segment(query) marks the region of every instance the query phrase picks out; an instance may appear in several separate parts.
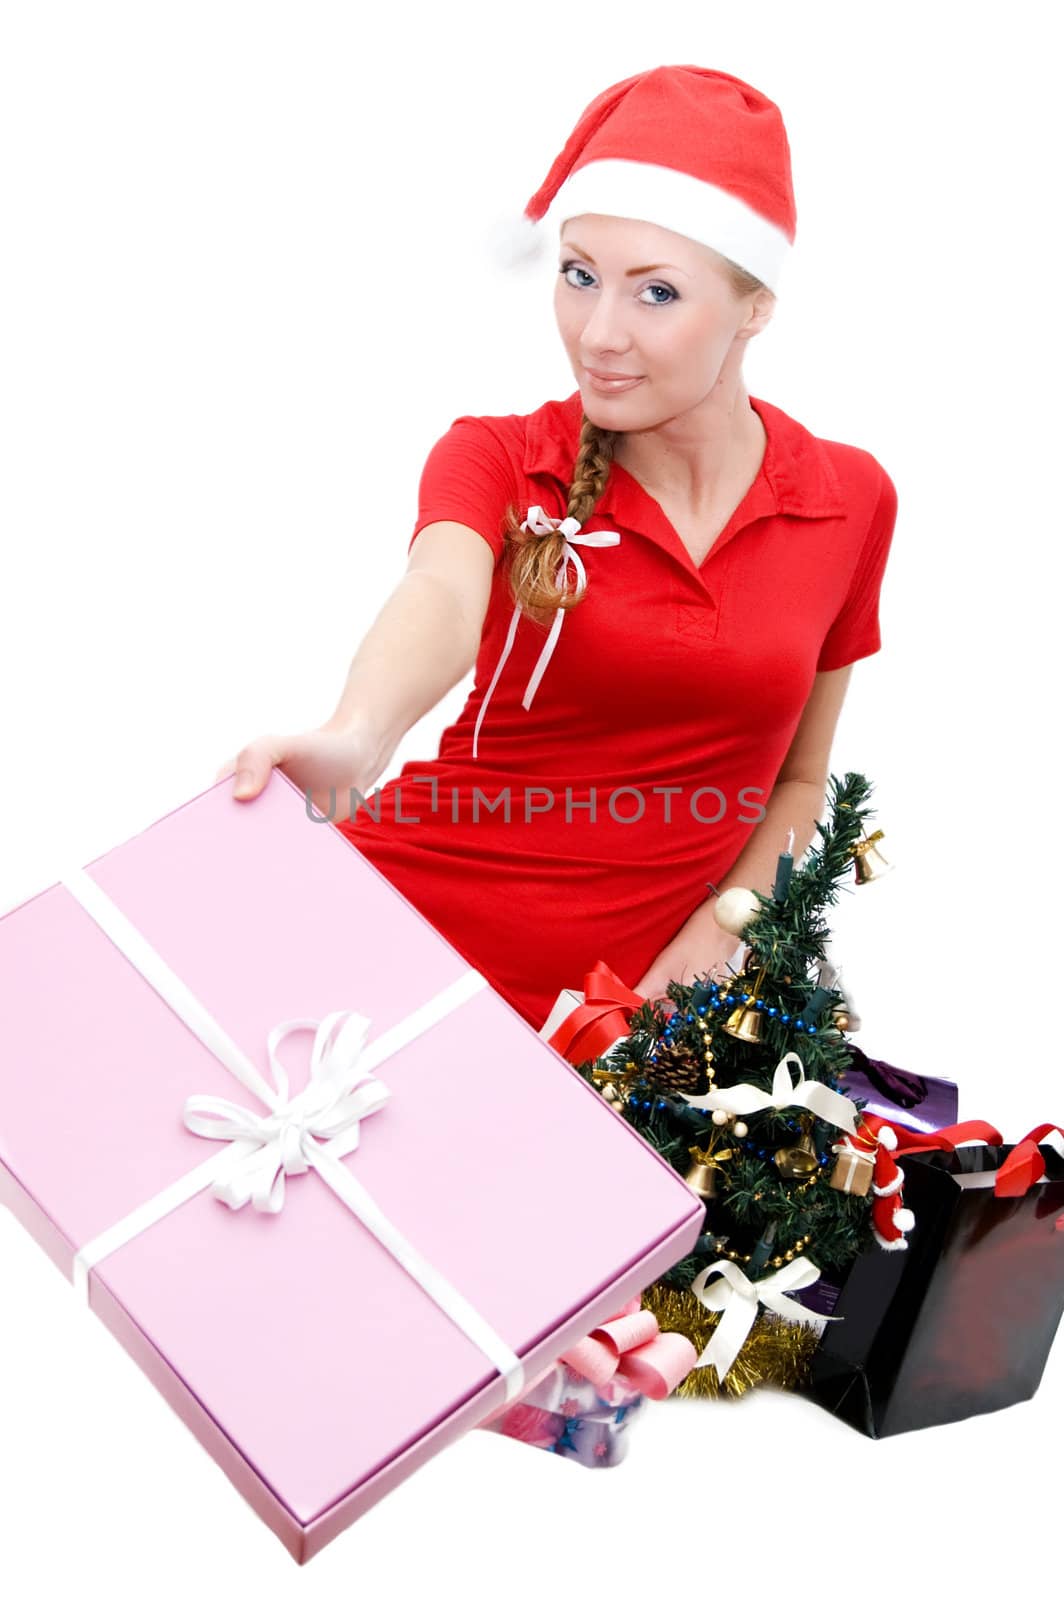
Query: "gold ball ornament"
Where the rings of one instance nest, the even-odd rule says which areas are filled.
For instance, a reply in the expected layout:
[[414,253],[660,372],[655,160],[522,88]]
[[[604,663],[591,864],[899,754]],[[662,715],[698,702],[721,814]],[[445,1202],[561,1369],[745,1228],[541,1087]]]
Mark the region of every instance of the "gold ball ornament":
[[623,1116],[623,1109],[626,1097],[621,1093],[613,1083],[607,1082],[601,1092],[602,1099],[619,1115]]

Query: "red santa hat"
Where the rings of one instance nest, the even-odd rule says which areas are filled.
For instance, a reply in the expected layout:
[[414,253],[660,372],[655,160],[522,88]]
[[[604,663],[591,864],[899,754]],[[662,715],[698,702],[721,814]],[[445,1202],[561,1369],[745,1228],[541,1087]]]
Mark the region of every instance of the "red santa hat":
[[508,265],[540,251],[544,241],[543,221],[548,217],[560,227],[568,218],[591,212],[647,221],[702,242],[753,274],[775,292],[797,228],[789,148],[780,109],[762,93],[733,75],[693,65],[655,67],[610,86],[590,102],[517,224],[496,230],[496,255]]

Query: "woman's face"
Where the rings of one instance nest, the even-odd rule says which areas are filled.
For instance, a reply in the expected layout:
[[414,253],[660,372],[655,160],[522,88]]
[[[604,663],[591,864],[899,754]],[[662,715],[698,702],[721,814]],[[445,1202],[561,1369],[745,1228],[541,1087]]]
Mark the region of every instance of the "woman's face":
[[[645,429],[690,410],[706,399],[719,380],[727,357],[739,363],[747,338],[761,329],[771,316],[772,296],[767,290],[737,300],[720,257],[706,246],[658,225],[613,216],[588,214],[568,219],[562,227],[554,305],[558,327],[589,419],[605,429]],[[639,380],[614,391],[596,383],[590,370]]]

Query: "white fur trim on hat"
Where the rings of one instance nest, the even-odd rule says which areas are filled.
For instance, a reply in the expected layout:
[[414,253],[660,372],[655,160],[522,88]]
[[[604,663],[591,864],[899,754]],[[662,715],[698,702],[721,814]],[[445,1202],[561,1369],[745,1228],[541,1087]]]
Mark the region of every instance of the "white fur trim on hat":
[[884,1185],[880,1186],[873,1183],[872,1187],[873,1193],[880,1197],[889,1196],[901,1188],[904,1182],[904,1173],[898,1171],[890,1182]]
[[567,219],[587,213],[619,216],[650,222],[703,243],[755,275],[775,293],[792,245],[784,231],[733,193],[676,168],[641,161],[611,158],[588,162],[567,177],[557,191],[545,216],[559,228]]

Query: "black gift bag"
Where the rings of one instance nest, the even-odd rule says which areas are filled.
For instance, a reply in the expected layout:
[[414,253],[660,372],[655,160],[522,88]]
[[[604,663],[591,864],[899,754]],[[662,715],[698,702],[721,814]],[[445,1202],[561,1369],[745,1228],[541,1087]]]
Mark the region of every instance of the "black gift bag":
[[833,1311],[840,1321],[828,1323],[811,1368],[808,1396],[859,1430],[874,1438],[959,1420],[1029,1399],[1037,1390],[1064,1308],[1064,1158],[1056,1146],[1038,1140],[1059,1137],[1060,1129],[1045,1123],[1017,1145],[985,1144],[896,1152],[904,1180],[904,1204],[916,1217],[905,1249],[886,1251],[874,1244],[856,1259]]

